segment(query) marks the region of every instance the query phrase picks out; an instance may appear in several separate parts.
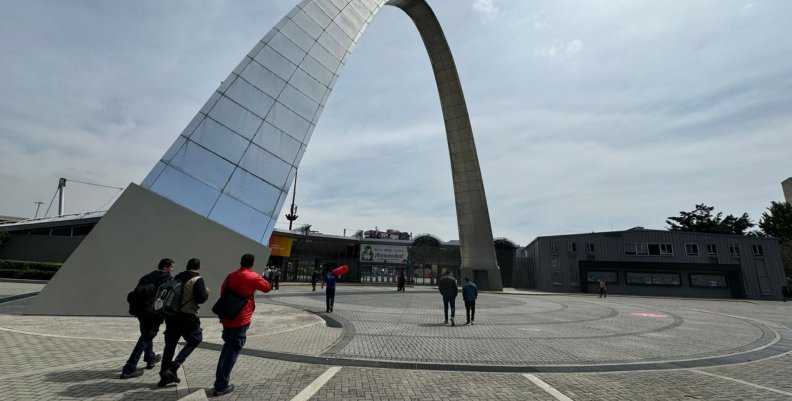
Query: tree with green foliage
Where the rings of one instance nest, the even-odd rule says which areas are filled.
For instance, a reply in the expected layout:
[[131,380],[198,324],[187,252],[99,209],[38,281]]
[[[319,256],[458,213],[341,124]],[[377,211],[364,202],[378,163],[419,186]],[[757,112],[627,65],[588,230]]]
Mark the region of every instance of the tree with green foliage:
[[784,202],[777,202],[773,201],[767,212],[763,213],[759,223],[759,227],[764,235],[775,237],[779,240],[782,258],[786,274],[788,278],[792,278],[792,204]]
[[730,215],[724,217],[722,212],[713,215],[714,207],[708,206],[704,203],[695,205],[695,210],[689,212],[681,211],[679,217],[669,217],[666,221],[671,231],[682,231],[723,234],[748,235],[747,230],[755,226],[746,212],[740,218]]

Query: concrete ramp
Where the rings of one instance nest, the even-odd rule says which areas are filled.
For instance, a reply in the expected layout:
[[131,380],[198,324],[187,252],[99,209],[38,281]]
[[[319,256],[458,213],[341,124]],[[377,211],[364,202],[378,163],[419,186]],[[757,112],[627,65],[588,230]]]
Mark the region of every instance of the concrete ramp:
[[269,248],[169,200],[134,184],[130,185],[64,264],[60,270],[33,301],[25,313],[42,315],[127,316],[126,296],[142,275],[155,269],[159,260],[168,257],[175,261],[174,274],[184,270],[187,260],[197,256],[201,261],[200,272],[212,293],[200,313],[205,316],[211,315],[211,306],[219,295],[219,288],[226,274],[238,268],[241,255],[247,253],[255,254],[257,266],[265,266],[270,253]]

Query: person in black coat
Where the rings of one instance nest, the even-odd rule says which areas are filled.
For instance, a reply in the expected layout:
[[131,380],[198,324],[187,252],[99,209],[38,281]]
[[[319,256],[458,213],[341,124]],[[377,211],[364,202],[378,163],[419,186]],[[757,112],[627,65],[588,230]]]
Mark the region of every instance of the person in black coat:
[[142,354],[146,363],[146,369],[153,369],[161,359],[161,355],[154,354],[153,345],[153,340],[156,336],[163,321],[162,317],[153,313],[150,307],[154,300],[158,287],[171,280],[174,261],[168,258],[164,258],[159,263],[157,269],[140,278],[135,291],[144,296],[150,298],[137,301],[131,301],[130,312],[134,312],[139,322],[140,336],[128,360],[122,369],[121,379],[126,379],[143,375],[143,369],[137,369],[137,364]]

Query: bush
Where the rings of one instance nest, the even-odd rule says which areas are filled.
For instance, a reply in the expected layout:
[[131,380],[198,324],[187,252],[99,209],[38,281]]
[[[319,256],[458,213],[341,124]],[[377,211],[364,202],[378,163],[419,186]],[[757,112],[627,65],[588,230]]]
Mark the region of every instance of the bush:
[[0,278],[26,279],[35,280],[50,280],[54,275],[56,271],[32,270],[20,270],[0,269]]
[[0,260],[0,270],[35,270],[56,273],[63,263],[43,262],[27,261],[5,260]]
[[61,263],[26,261],[6,260],[0,260],[0,278],[26,279],[35,280],[50,280],[62,265]]

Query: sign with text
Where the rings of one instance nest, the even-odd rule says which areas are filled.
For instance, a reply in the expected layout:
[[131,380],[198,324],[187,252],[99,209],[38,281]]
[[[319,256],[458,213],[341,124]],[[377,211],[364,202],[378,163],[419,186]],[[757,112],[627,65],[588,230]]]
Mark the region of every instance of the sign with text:
[[405,246],[397,246],[374,244],[361,244],[360,261],[365,262],[380,263],[407,264],[409,247]]
[[292,245],[292,239],[273,235],[270,238],[268,246],[271,250],[271,256],[283,256],[287,257],[290,256],[291,249]]

